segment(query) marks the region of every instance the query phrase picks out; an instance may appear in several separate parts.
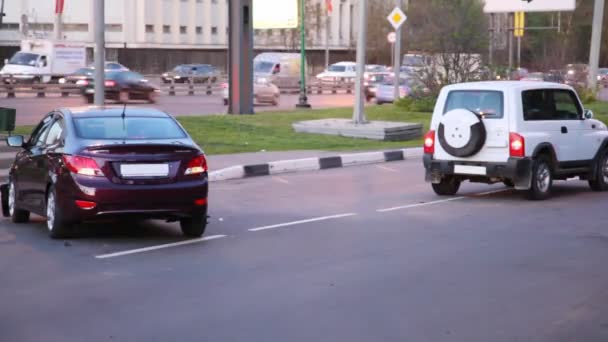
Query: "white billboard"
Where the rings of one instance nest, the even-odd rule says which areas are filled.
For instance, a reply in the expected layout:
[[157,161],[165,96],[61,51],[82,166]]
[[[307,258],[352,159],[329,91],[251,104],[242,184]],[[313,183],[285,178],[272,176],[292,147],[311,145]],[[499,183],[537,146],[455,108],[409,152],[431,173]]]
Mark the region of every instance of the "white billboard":
[[523,11],[524,12],[548,12],[569,11],[573,11],[576,7],[576,0],[485,0],[484,13],[506,13]]
[[253,20],[253,25],[254,29],[281,29],[298,28],[298,0],[252,0]]

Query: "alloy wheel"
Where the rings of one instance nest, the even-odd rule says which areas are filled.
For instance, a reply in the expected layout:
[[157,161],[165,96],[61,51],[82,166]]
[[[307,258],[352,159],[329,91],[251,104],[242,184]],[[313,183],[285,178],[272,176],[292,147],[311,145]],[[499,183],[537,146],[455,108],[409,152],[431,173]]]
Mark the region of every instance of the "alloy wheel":
[[47,208],[46,212],[47,220],[47,227],[49,231],[53,231],[54,224],[55,218],[55,208],[56,204],[55,197],[54,193],[50,192],[48,196],[47,203]]
[[551,176],[549,168],[547,164],[546,163],[542,163],[538,166],[537,171],[536,184],[539,191],[544,193],[548,191],[550,186]]
[[9,188],[8,204],[9,208],[9,213],[12,217],[14,215],[15,209],[15,189],[14,184],[15,183],[11,182]]

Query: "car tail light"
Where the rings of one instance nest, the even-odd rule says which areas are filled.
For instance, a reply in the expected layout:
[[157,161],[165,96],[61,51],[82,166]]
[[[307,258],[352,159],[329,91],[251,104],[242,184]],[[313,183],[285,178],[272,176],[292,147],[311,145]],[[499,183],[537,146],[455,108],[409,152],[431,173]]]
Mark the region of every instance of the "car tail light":
[[116,86],[116,82],[113,80],[106,80],[104,84],[105,84],[105,87],[112,87]]
[[71,172],[82,175],[102,177],[104,174],[94,159],[88,157],[64,155],[63,159],[66,166]]
[[88,210],[92,209],[96,207],[96,203],[95,202],[79,200],[76,200],[75,202],[78,207],[82,209]]
[[424,137],[424,153],[427,154],[432,154],[434,153],[435,141],[435,132],[434,130],[430,130]]
[[85,86],[89,85],[89,82],[86,80],[80,79],[82,80],[78,80],[76,83],[76,85]]
[[202,206],[207,205],[208,201],[207,203],[207,198],[199,198],[194,201],[195,206]]
[[509,153],[511,157],[524,157],[525,155],[525,142],[524,137],[516,133],[510,133],[509,136]]
[[187,175],[197,175],[202,174],[207,171],[207,163],[206,159],[203,155],[199,155],[190,160],[188,164],[184,174]]

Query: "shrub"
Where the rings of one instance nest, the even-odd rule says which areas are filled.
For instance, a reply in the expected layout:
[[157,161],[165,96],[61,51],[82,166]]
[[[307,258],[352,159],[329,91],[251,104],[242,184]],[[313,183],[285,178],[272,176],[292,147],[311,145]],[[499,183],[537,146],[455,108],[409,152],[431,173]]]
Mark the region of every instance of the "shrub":
[[432,96],[424,96],[422,97],[404,97],[400,99],[396,102],[396,106],[400,107],[412,112],[418,112],[431,113],[433,112],[436,100],[436,97]]

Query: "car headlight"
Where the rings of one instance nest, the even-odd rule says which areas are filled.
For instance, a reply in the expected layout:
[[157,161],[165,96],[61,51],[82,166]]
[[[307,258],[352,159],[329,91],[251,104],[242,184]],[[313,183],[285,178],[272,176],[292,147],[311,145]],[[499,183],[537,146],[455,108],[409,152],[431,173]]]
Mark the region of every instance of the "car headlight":
[[66,79],[64,78],[60,78],[58,81],[59,84],[64,84],[66,83]]
[[162,76],[164,77],[168,77],[168,73],[163,73]]
[[176,79],[181,79],[181,76],[177,75],[173,77]]
[[268,82],[267,78],[261,77],[256,79],[256,83],[261,84],[266,84]]
[[569,69],[568,74],[571,75],[575,74],[575,71],[574,70],[570,70]]

